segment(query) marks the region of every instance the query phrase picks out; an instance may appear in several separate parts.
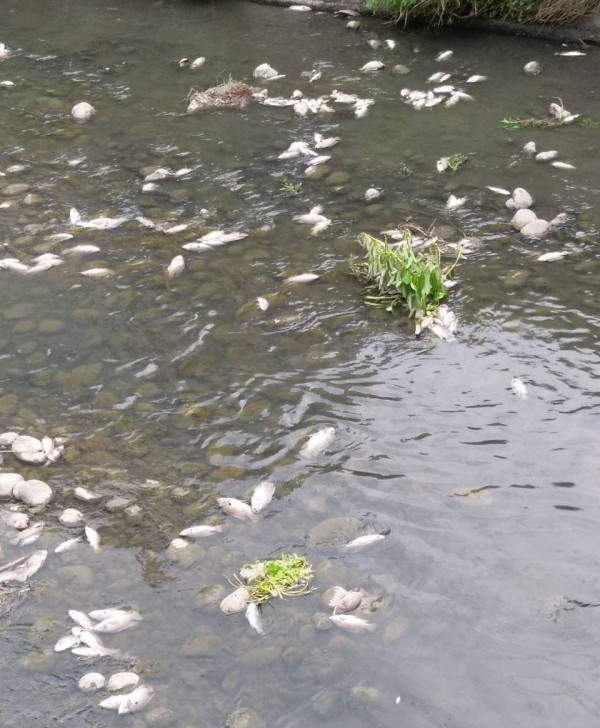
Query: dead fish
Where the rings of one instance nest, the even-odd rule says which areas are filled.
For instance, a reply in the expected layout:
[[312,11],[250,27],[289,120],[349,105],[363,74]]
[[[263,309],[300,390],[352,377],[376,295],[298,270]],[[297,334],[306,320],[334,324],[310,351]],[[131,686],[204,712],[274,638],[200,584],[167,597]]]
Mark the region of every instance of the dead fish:
[[258,306],[260,310],[265,311],[269,308],[270,305],[267,299],[263,297],[258,297],[256,300],[257,306]]
[[59,652],[71,649],[77,645],[81,644],[79,638],[72,634],[69,634],[62,637],[55,643],[54,648],[54,652]]
[[362,66],[359,70],[363,72],[372,72],[382,70],[386,65],[381,61],[374,60],[366,63]]
[[94,551],[98,551],[100,546],[100,537],[97,531],[93,528],[89,526],[85,526],[84,530],[86,539]]
[[271,501],[276,488],[275,484],[269,481],[262,481],[255,489],[251,498],[251,508],[254,513],[258,513],[264,509]]
[[329,620],[337,627],[355,633],[361,633],[373,631],[375,629],[375,625],[362,618],[346,614],[337,614],[329,616]]
[[219,525],[215,526],[205,525],[199,525],[186,528],[181,531],[179,535],[192,538],[203,538],[223,531],[223,527]]
[[255,515],[250,506],[239,499],[222,497],[217,499],[218,504],[222,510],[232,516],[241,520],[255,520]]
[[89,616],[85,613],[81,611],[72,609],[68,611],[69,617],[85,630],[94,630],[94,623]]
[[99,707],[106,709],[118,710],[127,697],[126,695],[115,695],[107,698],[103,700],[99,703]]
[[291,5],[287,7],[290,10],[300,12],[307,12],[312,11],[310,7],[306,5]]
[[492,186],[487,186],[487,189],[495,193],[506,196],[510,196],[511,195],[510,191],[503,188],[496,187]]
[[198,57],[191,62],[190,67],[193,70],[197,69],[204,65],[206,61],[206,57]]
[[141,678],[136,674],[132,672],[119,672],[112,675],[108,680],[105,687],[110,691],[115,691],[137,686]]
[[15,440],[19,437],[19,434],[15,432],[5,432],[0,435],[0,447],[10,447]]
[[81,486],[75,487],[74,493],[75,497],[79,499],[79,500],[88,501],[94,500],[98,498],[98,495]]
[[117,218],[99,217],[84,221],[76,208],[71,208],[70,213],[70,221],[72,225],[90,229],[103,230],[116,228],[128,220],[128,218],[123,216]]
[[15,273],[24,274],[28,274],[30,269],[28,265],[21,263],[18,259],[10,258],[7,258],[0,260],[0,269],[8,270]]
[[340,137],[331,137],[325,138],[321,133],[315,133],[314,136],[315,145],[315,149],[322,149],[329,148],[336,145],[340,141]]
[[104,608],[106,609],[92,610],[88,614],[91,618],[98,621],[104,620],[112,617],[125,615],[132,614],[137,615],[137,619],[141,620],[142,618],[139,612],[118,608]]
[[356,20],[351,20],[349,21],[348,21],[345,27],[350,30],[358,30],[361,26],[361,25],[360,21]]
[[261,78],[267,80],[272,80],[282,77],[278,72],[267,63],[263,63],[256,67],[253,72],[253,77],[257,78]]
[[152,687],[145,685],[141,685],[130,693],[123,696],[124,699],[118,708],[118,713],[123,714],[136,713],[143,709],[151,700],[154,696],[155,692]]
[[548,161],[557,157],[558,155],[558,151],[554,150],[540,152],[534,156],[537,161]]
[[578,51],[568,51],[564,52],[559,52],[554,54],[557,55],[565,57],[575,57],[584,56],[587,54],[586,53]]
[[31,544],[38,540],[44,528],[45,524],[42,522],[37,522],[22,531],[9,542],[13,545],[26,546]]
[[396,45],[397,45],[395,40],[390,39],[386,39],[384,42],[386,47],[391,50],[395,49]]
[[1,514],[3,521],[8,525],[18,530],[24,530],[29,526],[30,520],[28,514],[17,511],[8,511]]
[[535,142],[531,141],[525,144],[523,148],[523,151],[528,154],[535,154],[537,151]]
[[326,450],[332,443],[335,437],[336,431],[334,427],[329,426],[322,429],[310,436],[309,440],[304,444],[300,451],[300,455],[303,457],[310,458]]
[[514,376],[511,381],[511,385],[512,391],[520,398],[525,400],[528,396],[528,392],[526,386],[520,378]]
[[248,590],[243,587],[239,587],[221,601],[220,606],[221,611],[228,614],[238,613],[245,610],[250,600],[250,594]]
[[74,538],[69,539],[62,542],[55,548],[54,553],[61,553],[69,550],[73,548],[78,544],[82,542],[82,538],[83,537],[79,536]]
[[312,282],[320,278],[319,274],[306,273],[293,276],[289,277],[284,280],[284,283],[288,284],[307,283]]
[[97,623],[93,628],[94,632],[107,633],[117,633],[129,628],[141,621],[141,615],[135,612],[126,612],[123,614],[110,616]]
[[370,188],[365,191],[364,196],[364,200],[367,202],[371,202],[378,199],[382,196],[382,192],[375,188]]
[[466,83],[476,83],[484,81],[488,79],[488,77],[483,75],[479,75],[475,74],[466,79]]
[[344,549],[347,551],[360,551],[386,538],[386,536],[382,534],[369,534],[371,535],[360,536],[345,544]]
[[246,617],[251,627],[260,635],[264,635],[264,630],[262,624],[258,607],[256,603],[252,602],[247,605],[246,611]]
[[540,255],[537,260],[541,262],[554,262],[560,260],[571,253],[568,251],[554,251],[556,252],[551,252]]
[[352,612],[360,606],[362,599],[362,592],[360,589],[356,589],[348,591],[337,585],[334,589],[334,593],[328,605],[333,609],[333,615]]
[[106,278],[115,275],[113,271],[107,268],[99,267],[90,269],[81,272],[81,275],[92,278]]
[[443,72],[436,72],[430,76],[427,80],[428,83],[444,83],[451,78],[451,74]]
[[172,279],[176,277],[182,273],[185,268],[185,261],[182,255],[176,255],[172,260],[168,266],[166,270],[166,275],[168,279]]
[[560,161],[555,161],[550,164],[556,168],[566,170],[573,170],[577,168],[572,164]]
[[455,53],[451,50],[447,50],[439,53],[435,60],[438,62],[443,62],[441,61],[449,60],[454,54]]

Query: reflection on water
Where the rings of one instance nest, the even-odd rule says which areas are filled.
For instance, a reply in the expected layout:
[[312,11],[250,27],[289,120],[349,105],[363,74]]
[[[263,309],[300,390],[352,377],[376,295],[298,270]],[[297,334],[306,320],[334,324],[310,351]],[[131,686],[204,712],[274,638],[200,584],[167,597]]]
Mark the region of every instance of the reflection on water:
[[[598,504],[593,474],[597,468],[598,190],[593,127],[505,132],[498,124],[503,117],[541,116],[554,96],[576,113],[600,119],[595,79],[596,48],[579,58],[558,57],[552,44],[515,38],[407,32],[364,19],[360,33],[349,33],[339,18],[247,4],[50,2],[5,0],[0,9],[1,41],[16,52],[0,64],[0,77],[16,84],[0,90],[0,182],[3,255],[30,263],[36,255],[93,243],[100,253],[65,256],[63,265],[33,277],[1,271],[0,410],[3,429],[68,437],[66,459],[42,471],[5,457],[4,469],[47,480],[55,490],[39,546],[50,549],[73,534],[56,519],[64,507],[79,507],[102,536],[100,553],[83,546],[49,559],[2,625],[2,725],[48,726],[48,714],[66,726],[112,726],[124,722],[75,686],[84,672],[135,668],[158,694],[134,725],[190,726],[248,719],[247,725],[432,726],[587,725],[597,713],[596,612],[572,603],[595,604]],[[378,233],[409,214],[421,225],[451,225],[448,236],[479,235],[483,244],[460,263],[451,303],[461,322],[456,343],[414,339],[407,321],[365,308],[345,265],[361,230]],[[184,115],[187,92],[233,77],[250,82],[252,68],[265,61],[286,75],[269,92],[325,94],[336,88],[376,100],[362,120],[340,107],[332,116],[295,117],[292,110],[255,105],[242,112]],[[305,552],[316,567],[315,593],[263,609],[264,639],[253,633],[242,615],[224,616],[216,606],[242,563],[285,551]],[[110,637],[125,657],[85,662],[51,648],[68,627],[66,610],[126,604],[145,615],[139,627]],[[476,72],[490,77],[473,89],[474,102],[416,113],[398,100],[401,87],[423,88],[446,47],[456,52],[446,69],[459,81]],[[363,588],[376,598],[372,635],[316,630],[313,614],[324,609],[319,595],[332,584]],[[511,232],[503,200],[485,186],[527,187],[542,218],[566,210],[570,221],[545,241],[526,241]],[[306,535],[324,519],[354,518],[361,533],[392,529],[385,542],[357,555],[314,544]],[[246,499],[264,476],[278,482],[277,496],[255,525],[222,518],[215,507],[217,494]],[[302,161],[276,158],[295,139],[310,141],[315,132],[342,137],[319,179],[304,178]],[[164,270],[182,246],[215,226],[248,232],[248,238],[204,253],[187,253],[185,272],[166,286]],[[206,520],[226,523],[225,532],[176,553],[167,546],[183,527]],[[338,431],[330,451],[310,461],[297,457],[306,436],[330,424]],[[126,215],[129,221],[114,230],[75,229],[68,223],[71,206],[85,217]],[[577,167],[560,171],[526,157],[520,150],[530,139]],[[334,223],[317,237],[291,220],[319,203]],[[158,166],[193,171],[143,193],[143,177]],[[435,160],[451,153],[468,154],[469,162],[455,175],[438,175]],[[83,99],[99,110],[91,125],[74,125],[68,110]],[[174,236],[140,226],[137,217],[189,228]],[[539,265],[537,255],[566,247],[574,254],[560,263]],[[322,274],[313,284],[284,285],[284,277],[306,272]],[[522,402],[509,389],[514,374],[526,381],[530,397]],[[468,197],[467,206],[451,214],[443,210],[449,193]],[[388,65],[379,75],[359,74],[357,68],[378,57]],[[366,40],[394,36],[397,48],[372,51]],[[177,58],[207,56],[201,70],[180,69]],[[102,496],[82,505],[72,494],[79,484]],[[80,271],[108,266],[113,277],[87,280]],[[545,73],[527,78],[520,69],[535,57]],[[383,199],[369,205],[362,198],[371,185],[383,190]],[[2,531],[3,561],[20,554]],[[309,86],[301,71],[322,69],[322,79]],[[303,184],[297,196],[286,196],[282,180]],[[407,77],[390,72],[397,62],[410,67]],[[59,243],[48,236],[66,231],[75,238]],[[256,296],[268,297],[268,311],[256,307]]]

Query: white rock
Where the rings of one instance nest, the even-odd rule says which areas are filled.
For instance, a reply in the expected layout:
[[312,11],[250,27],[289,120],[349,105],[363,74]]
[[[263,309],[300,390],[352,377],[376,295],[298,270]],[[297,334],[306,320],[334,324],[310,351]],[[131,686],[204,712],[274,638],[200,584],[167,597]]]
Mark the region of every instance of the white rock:
[[92,692],[100,689],[104,687],[106,683],[106,678],[100,673],[91,672],[82,676],[78,682],[78,687],[85,692]]
[[359,70],[363,72],[372,72],[382,70],[386,65],[381,61],[375,60],[365,63]]
[[74,496],[78,499],[84,501],[89,501],[97,499],[99,496],[85,488],[79,486],[74,489]]
[[370,188],[365,191],[364,197],[365,201],[370,202],[379,199],[382,195],[381,191],[375,188]]
[[0,447],[10,447],[15,440],[19,437],[19,434],[15,432],[7,432],[0,434]]
[[32,506],[36,506],[43,505],[49,502],[53,494],[52,489],[44,482],[36,479],[17,483],[13,489],[13,496],[27,505]]
[[528,208],[533,205],[533,199],[529,193],[525,189],[521,188],[516,188],[512,194],[512,198],[514,202],[517,209]]
[[515,214],[511,221],[511,223],[515,229],[520,231],[525,226],[533,221],[537,218],[536,214],[532,210],[525,208],[518,210]]
[[22,461],[30,463],[42,463],[46,461],[46,456],[44,452],[41,440],[27,435],[21,435],[14,440],[11,447],[14,455]]
[[520,232],[525,235],[533,237],[542,237],[550,228],[550,224],[548,221],[538,218],[537,218],[521,228]]
[[136,674],[132,672],[118,672],[111,676],[106,684],[107,689],[110,691],[115,691],[131,687],[135,687],[140,681],[140,677]]
[[87,122],[95,115],[96,111],[94,107],[90,104],[86,102],[81,102],[75,105],[74,105],[71,111],[71,114],[74,120],[78,122]]
[[10,498],[13,494],[13,490],[16,485],[21,482],[24,482],[24,478],[20,474],[14,473],[0,473],[0,498]]
[[361,25],[360,21],[356,20],[351,20],[349,21],[348,21],[345,27],[350,30],[357,30],[359,29]]
[[535,157],[536,161],[548,161],[557,157],[558,155],[558,151],[554,150],[547,151],[538,153]]
[[536,61],[532,61],[525,64],[524,69],[523,69],[526,74],[531,75],[539,75],[543,71],[541,64]]
[[531,141],[525,144],[523,148],[523,151],[528,154],[535,154],[537,151],[535,142]]
[[263,63],[256,67],[253,72],[253,76],[256,78],[272,79],[279,76],[278,72],[267,63]]
[[67,508],[61,513],[59,517],[59,521],[65,525],[74,525],[78,524],[82,521],[84,517],[82,513],[78,510],[73,508]]
[[199,68],[204,65],[206,61],[206,57],[198,57],[191,62],[190,67],[192,70]]

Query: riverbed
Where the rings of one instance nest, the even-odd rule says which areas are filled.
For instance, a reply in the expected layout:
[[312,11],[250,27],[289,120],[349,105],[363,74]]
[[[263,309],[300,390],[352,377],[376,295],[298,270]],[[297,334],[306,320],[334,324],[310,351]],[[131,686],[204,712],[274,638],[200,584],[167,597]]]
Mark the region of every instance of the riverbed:
[[[508,130],[502,118],[545,117],[552,100],[593,121],[600,121],[599,50],[479,33],[409,31],[363,17],[359,31],[346,30],[347,18],[241,3],[4,0],[0,9],[0,39],[12,53],[0,63],[0,113],[0,235],[2,254],[30,264],[41,253],[61,254],[64,264],[32,276],[0,269],[0,430],[66,438],[64,458],[46,468],[24,465],[5,453],[3,470],[47,481],[56,494],[37,518],[47,525],[36,546],[14,547],[0,531],[3,562],[37,547],[50,550],[46,562],[0,623],[3,727],[199,726],[389,726],[478,728],[588,726],[599,716],[599,622],[598,365],[600,188],[597,163],[598,127],[574,124],[558,128]],[[347,265],[362,231],[377,235],[408,219],[453,241],[477,239],[458,264],[447,302],[459,320],[453,342],[415,333],[405,315],[369,308]],[[275,601],[261,610],[266,635],[255,634],[242,615],[222,615],[217,606],[242,564],[284,552],[306,554],[316,571],[311,595]],[[339,104],[332,113],[303,115],[256,103],[244,109],[185,114],[187,95],[232,78],[267,89],[270,95],[328,95],[335,89],[375,101],[361,119]],[[71,628],[67,609],[87,610],[126,605],[144,616],[137,627],[106,638],[123,656],[88,659],[52,651],[56,640]],[[136,717],[98,709],[100,695],[81,693],[76,681],[91,670],[107,674],[134,668],[157,693]],[[369,592],[374,631],[362,634],[318,628],[324,590],[336,584]],[[509,226],[512,214],[491,187],[528,189],[537,215],[549,220],[563,211],[568,219],[542,239],[525,238]],[[445,70],[475,98],[448,108],[414,109],[402,102],[401,89],[427,89],[429,75]],[[261,478],[276,482],[275,498],[252,524],[225,516],[216,505],[219,495],[247,500]],[[341,137],[317,173],[306,177],[304,159],[278,159],[293,140],[312,142],[314,133]],[[84,543],[63,555],[52,553],[57,543],[80,532],[57,521],[66,507],[80,508],[102,539],[97,553]],[[187,251],[181,247],[213,229],[243,231],[248,237],[211,250]],[[168,546],[184,527],[205,522],[224,525],[222,532],[178,550]],[[337,429],[333,444],[312,459],[299,456],[307,436],[328,425]],[[317,235],[291,218],[321,204],[332,224]],[[386,539],[357,554],[343,551],[344,537],[384,532]],[[97,230],[71,225],[71,207],[85,219],[125,217],[118,228]],[[558,169],[523,152],[529,140],[575,168]],[[188,171],[144,191],[144,177],[157,168]],[[438,173],[435,161],[455,153],[469,158],[457,173]],[[251,78],[253,68],[266,61],[285,77],[268,83]],[[90,123],[76,124],[69,110],[83,100],[97,109]],[[181,253],[186,269],[169,281],[164,270]],[[306,272],[320,275],[314,282],[289,285],[284,279]],[[563,249],[570,254],[555,263],[540,263],[540,254]],[[78,243],[99,247],[91,256],[64,253]],[[82,504],[73,494],[78,485],[100,496]],[[528,387],[525,400],[510,390],[513,375]],[[460,210],[446,210],[448,195],[468,198]],[[522,67],[536,59],[544,73],[529,77]],[[111,270],[105,279],[80,275],[93,267]],[[374,59],[386,68],[371,74],[357,70]],[[202,56],[207,60],[196,70],[178,60]],[[368,40],[394,40],[395,48],[369,46]],[[363,198],[368,187],[383,193],[372,203]],[[452,49],[452,59],[437,63],[438,53]],[[488,80],[465,86],[472,73]],[[322,72],[312,84],[303,72]]]

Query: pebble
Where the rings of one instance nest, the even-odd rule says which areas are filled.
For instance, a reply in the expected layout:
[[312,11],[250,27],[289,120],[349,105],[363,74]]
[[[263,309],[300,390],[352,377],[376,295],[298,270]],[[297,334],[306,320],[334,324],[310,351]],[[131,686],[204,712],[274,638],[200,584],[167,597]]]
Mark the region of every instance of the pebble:
[[536,218],[521,228],[520,232],[525,235],[533,237],[540,237],[544,235],[550,228],[550,224],[548,221],[538,218]]
[[44,482],[36,479],[27,481],[18,482],[13,489],[13,496],[27,505],[32,506],[37,506],[44,505],[50,501],[53,495],[52,489]]
[[78,122],[87,122],[95,115],[96,111],[94,107],[90,104],[86,102],[80,102],[72,107],[71,114],[74,120]]
[[515,229],[520,231],[523,227],[537,219],[536,215],[532,210],[525,208],[517,210],[512,219],[511,223]]
[[543,70],[541,64],[536,61],[533,61],[526,63],[523,69],[527,75],[537,75],[541,74]]
[[530,208],[533,204],[533,198],[525,189],[521,188],[516,188],[512,194],[512,198],[514,202],[517,209]]
[[14,488],[19,482],[24,482],[24,478],[20,474],[14,473],[0,473],[0,498],[8,498],[12,497]]
[[79,510],[71,508],[67,508],[61,513],[59,517],[59,521],[65,525],[74,525],[79,524],[83,520],[84,516]]

